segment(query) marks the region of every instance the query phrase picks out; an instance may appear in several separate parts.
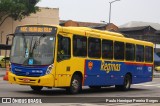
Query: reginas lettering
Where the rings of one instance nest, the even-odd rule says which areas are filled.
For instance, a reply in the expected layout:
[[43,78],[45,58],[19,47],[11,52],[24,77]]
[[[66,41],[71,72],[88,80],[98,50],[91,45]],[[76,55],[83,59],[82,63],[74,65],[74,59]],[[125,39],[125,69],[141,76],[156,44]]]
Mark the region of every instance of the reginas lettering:
[[106,73],[109,73],[111,71],[120,71],[121,67],[121,64],[107,63],[106,63],[102,61],[101,64],[101,70],[106,71]]

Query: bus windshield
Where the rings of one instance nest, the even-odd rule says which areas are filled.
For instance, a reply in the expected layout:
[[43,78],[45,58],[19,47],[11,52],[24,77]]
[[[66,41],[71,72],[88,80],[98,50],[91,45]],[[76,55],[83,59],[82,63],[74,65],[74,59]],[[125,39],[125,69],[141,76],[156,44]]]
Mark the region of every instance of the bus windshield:
[[55,40],[55,36],[51,35],[52,34],[35,33],[16,33],[13,42],[13,44],[11,52],[11,60],[10,58],[11,63],[13,63],[25,65],[49,65],[53,63],[54,57]]

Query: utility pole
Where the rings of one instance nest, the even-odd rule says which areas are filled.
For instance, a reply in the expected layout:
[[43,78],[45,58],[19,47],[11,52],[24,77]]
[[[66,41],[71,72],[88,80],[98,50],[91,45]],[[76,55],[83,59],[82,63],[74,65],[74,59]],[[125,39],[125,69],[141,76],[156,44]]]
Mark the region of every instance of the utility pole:
[[115,0],[110,2],[108,3],[110,3],[109,14],[109,24],[111,20],[111,9],[112,3],[116,2],[117,1],[121,1],[119,0]]

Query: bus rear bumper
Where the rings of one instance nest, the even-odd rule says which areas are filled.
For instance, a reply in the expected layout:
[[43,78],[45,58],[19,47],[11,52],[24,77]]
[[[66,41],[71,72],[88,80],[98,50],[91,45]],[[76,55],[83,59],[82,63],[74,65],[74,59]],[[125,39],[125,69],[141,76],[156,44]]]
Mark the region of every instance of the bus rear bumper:
[[36,77],[31,77],[21,76],[17,76],[14,74],[10,72],[8,74],[9,83],[14,84],[27,85],[38,86],[53,87],[54,85],[54,77],[52,74],[44,75],[46,76]]

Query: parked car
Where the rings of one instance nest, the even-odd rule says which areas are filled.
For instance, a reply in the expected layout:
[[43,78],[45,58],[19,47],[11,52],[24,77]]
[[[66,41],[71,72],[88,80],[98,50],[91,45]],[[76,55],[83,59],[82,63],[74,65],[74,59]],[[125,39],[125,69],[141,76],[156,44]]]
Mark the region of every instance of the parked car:
[[[0,68],[5,68],[9,63],[10,57],[0,56]],[[6,61],[6,65],[5,67],[5,63]]]
[[159,71],[160,73],[160,66],[156,66],[155,69],[155,71]]

